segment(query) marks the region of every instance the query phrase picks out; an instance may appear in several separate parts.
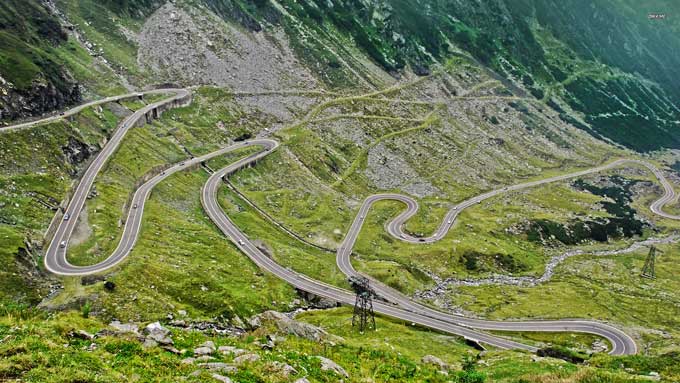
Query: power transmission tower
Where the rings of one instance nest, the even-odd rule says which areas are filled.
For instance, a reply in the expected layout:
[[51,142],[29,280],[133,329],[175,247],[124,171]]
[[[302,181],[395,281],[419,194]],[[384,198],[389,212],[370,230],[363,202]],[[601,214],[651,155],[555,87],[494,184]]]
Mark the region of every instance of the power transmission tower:
[[349,282],[356,293],[356,298],[354,307],[354,311],[352,319],[352,326],[358,325],[360,333],[371,326],[375,330],[376,328],[374,310],[373,312],[373,297],[375,293],[370,286],[368,278],[359,276],[350,276]]
[[662,251],[653,246],[651,246],[643,268],[641,273],[641,277],[652,279],[656,278],[655,271],[655,264],[656,252],[663,253]]

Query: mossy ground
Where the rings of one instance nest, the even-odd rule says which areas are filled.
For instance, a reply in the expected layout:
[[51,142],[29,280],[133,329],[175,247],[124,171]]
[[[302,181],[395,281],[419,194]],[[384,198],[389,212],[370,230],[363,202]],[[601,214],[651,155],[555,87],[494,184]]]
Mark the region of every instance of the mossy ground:
[[[28,310],[12,310],[0,319],[0,335],[3,341],[0,345],[0,378],[9,381],[38,382],[70,382],[77,380],[106,382],[131,381],[139,382],[158,381],[173,381],[202,382],[210,378],[210,372],[190,375],[198,369],[195,365],[182,363],[182,359],[193,354],[192,350],[208,339],[218,346],[227,345],[241,348],[260,355],[260,360],[240,368],[237,373],[229,374],[235,381],[271,383],[288,381],[305,376],[314,382],[336,382],[340,377],[332,372],[321,370],[317,355],[329,358],[344,368],[351,377],[345,381],[362,382],[368,380],[387,382],[466,382],[459,377],[465,359],[471,359],[477,371],[493,382],[639,382],[651,371],[677,371],[670,358],[596,356],[589,360],[590,366],[577,365],[550,358],[534,360],[528,353],[490,350],[477,359],[479,352],[467,346],[459,339],[377,317],[377,330],[360,333],[348,325],[351,309],[339,309],[307,312],[296,318],[319,326],[345,339],[334,344],[323,344],[283,334],[279,335],[276,347],[271,351],[263,351],[255,342],[277,331],[269,325],[240,336],[226,336],[172,328],[173,345],[182,352],[177,355],[156,347],[145,349],[134,335],[108,335],[89,340],[72,337],[69,333],[80,330],[94,333],[107,327],[98,317],[84,318],[77,312],[50,315]],[[424,355],[437,355],[450,365],[448,376],[439,372],[437,367],[420,362]],[[289,364],[298,371],[286,378],[270,366],[273,361]],[[212,361],[231,363],[234,357],[219,355]],[[563,344],[574,344],[573,337],[567,336]]]

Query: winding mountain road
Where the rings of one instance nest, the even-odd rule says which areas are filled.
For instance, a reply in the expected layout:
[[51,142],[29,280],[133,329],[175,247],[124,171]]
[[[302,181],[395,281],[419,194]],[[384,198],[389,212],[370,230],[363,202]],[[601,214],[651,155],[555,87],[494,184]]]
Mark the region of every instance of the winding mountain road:
[[[158,89],[158,93],[172,93],[171,97],[145,106],[123,120],[111,137],[87,168],[75,190],[64,213],[64,219],[60,222],[45,254],[45,265],[48,270],[54,273],[64,275],[82,275],[99,272],[120,262],[127,253],[122,253],[124,249],[133,245],[138,232],[141,219],[141,209],[139,212],[131,211],[125,226],[125,230],[120,243],[116,251],[104,261],[96,265],[81,268],[70,265],[66,260],[66,253],[68,242],[77,222],[77,218],[85,203],[96,176],[110,157],[116,150],[129,129],[131,128],[149,112],[157,108],[180,100],[190,95],[190,91],[183,89]],[[33,126],[45,122],[45,120],[32,122]],[[80,110],[78,107],[73,110]]]
[[74,107],[59,114],[35,120],[9,126],[0,126],[0,132],[33,127],[37,125],[44,124],[66,118],[77,114],[89,107],[100,105],[111,102],[115,102],[123,100],[142,96],[155,94],[174,93],[185,90],[181,89],[174,89],[162,88],[152,90],[137,92],[114,96],[107,97],[102,99],[91,101]]
[[[144,207],[153,187],[169,176],[212,158],[240,148],[259,145],[263,150],[235,162],[212,174],[201,191],[201,202],[208,216],[225,235],[258,266],[284,280],[299,289],[349,305],[354,304],[354,293],[316,280],[279,265],[260,251],[244,233],[240,231],[219,206],[217,194],[223,179],[244,167],[249,166],[275,150],[279,144],[271,139],[257,139],[235,144],[205,155],[173,165],[140,186],[134,193],[119,245],[108,258],[97,264],[89,266],[75,266],[70,264],[66,257],[70,237],[96,175],[117,148],[125,134],[146,113],[155,107],[184,98],[189,94],[187,90],[165,89],[165,93],[174,93],[172,97],[147,106],[124,120],[84,174],[66,210],[71,218],[60,221],[55,234],[45,255],[45,266],[50,272],[60,275],[86,275],[104,271],[123,261],[132,250],[140,231]],[[373,287],[388,303],[378,300],[373,304],[376,312],[422,326],[461,336],[501,348],[535,351],[534,347],[476,330],[566,332],[580,332],[600,335],[612,343],[611,355],[636,354],[637,348],[632,338],[614,327],[603,323],[583,320],[521,321],[489,321],[453,315],[438,311],[413,301],[399,292],[373,280]],[[663,205],[675,199],[675,191],[660,171],[645,161],[622,159],[608,164],[578,172],[520,184],[488,192],[460,203],[448,212],[442,223],[432,236],[423,239],[410,236],[402,230],[403,224],[417,212],[418,204],[411,197],[395,194],[379,194],[368,197],[364,202],[337,252],[337,265],[348,276],[357,274],[350,262],[351,251],[372,204],[381,200],[397,200],[406,204],[407,209],[386,225],[387,231],[392,235],[410,243],[431,243],[444,237],[461,210],[507,191],[518,190],[602,171],[627,164],[636,164],[644,166],[654,173],[664,187],[664,196],[650,205],[653,212],[667,218],[676,219],[680,217],[662,212]]]

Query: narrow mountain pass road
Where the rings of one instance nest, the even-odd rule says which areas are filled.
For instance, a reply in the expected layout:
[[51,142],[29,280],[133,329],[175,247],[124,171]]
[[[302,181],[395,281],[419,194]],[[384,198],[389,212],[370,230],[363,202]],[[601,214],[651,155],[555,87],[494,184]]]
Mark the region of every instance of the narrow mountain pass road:
[[[163,90],[175,94],[169,98],[147,106],[125,119],[85,172],[65,212],[70,218],[60,220],[44,259],[46,269],[58,275],[86,275],[102,272],[120,263],[129,255],[139,235],[145,203],[154,187],[170,175],[231,151],[250,146],[260,146],[263,150],[235,162],[212,174],[201,191],[201,202],[208,216],[225,235],[258,266],[302,290],[349,305],[354,303],[355,293],[313,279],[281,266],[261,252],[252,242],[226,215],[219,205],[217,194],[224,178],[256,162],[276,149],[279,144],[271,139],[256,139],[235,144],[172,166],[149,180],[135,191],[118,247],[106,260],[92,266],[73,266],[67,260],[68,243],[95,177],[116,149],[129,129],[154,108],[186,101],[190,94],[186,89]],[[448,314],[425,306],[374,280],[373,287],[387,302],[375,301],[374,306],[376,312],[414,324],[461,336],[501,348],[535,351],[534,347],[476,330],[570,332],[582,332],[603,336],[612,343],[611,354],[633,354],[637,352],[636,344],[629,336],[612,326],[602,323],[582,320],[522,321],[487,321]],[[602,166],[574,173],[507,187],[482,194],[459,204],[448,213],[439,227],[431,237],[421,239],[410,236],[402,231],[403,223],[415,214],[418,208],[417,202],[409,197],[396,194],[381,194],[368,197],[362,206],[347,235],[337,252],[337,264],[347,276],[357,275],[350,262],[351,251],[369,210],[374,202],[386,199],[397,200],[406,204],[407,209],[387,225],[387,231],[394,236],[411,243],[430,243],[444,237],[461,210],[507,191],[517,190],[597,172],[630,163],[645,166],[655,174],[664,187],[665,195],[650,206],[653,212],[667,218],[676,219],[679,217],[663,213],[663,205],[675,198],[675,191],[659,170],[647,162],[622,159]]]
[[608,164],[576,172],[510,186],[490,191],[461,202],[448,211],[440,225],[431,236],[419,238],[404,232],[403,227],[406,221],[415,215],[418,209],[418,202],[409,196],[397,194],[378,194],[367,197],[361,207],[346,236],[337,251],[336,262],[341,271],[348,276],[364,276],[370,279],[373,288],[380,297],[412,312],[416,312],[433,318],[479,329],[510,331],[584,332],[597,334],[606,338],[611,342],[613,347],[609,352],[616,355],[636,353],[637,349],[635,342],[631,337],[612,326],[603,323],[579,320],[533,321],[489,321],[448,314],[426,306],[415,301],[396,290],[369,276],[357,272],[350,263],[352,251],[367,215],[374,203],[385,200],[399,201],[406,205],[406,209],[386,225],[387,232],[397,239],[414,244],[426,244],[435,242],[443,238],[453,225],[460,212],[485,200],[507,192],[521,190],[549,183],[566,180],[631,164],[643,166],[652,172],[664,188],[664,195],[650,205],[650,209],[653,213],[669,219],[680,219],[680,217],[666,213],[662,209],[665,204],[675,199],[676,195],[672,186],[660,170],[648,162],[628,159],[619,159]]
[[[59,223],[45,255],[45,265],[48,270],[54,273],[64,275],[82,275],[97,272],[120,262],[125,257],[119,252],[123,250],[120,244],[116,252],[100,264],[91,266],[81,269],[72,267],[66,260],[66,252],[69,240],[77,222],[77,218],[84,205],[96,177],[120,144],[127,132],[150,112],[157,108],[187,99],[191,95],[189,91],[184,89],[164,89],[163,92],[174,94],[170,97],[145,106],[123,120],[101,150],[87,168],[75,190],[64,212],[63,218]],[[137,223],[137,227],[127,227],[135,224],[136,220],[131,220],[129,225],[126,221],[126,229],[136,232],[139,228]],[[130,234],[124,234],[120,243],[125,244],[130,240]],[[141,214],[131,210],[129,214],[139,214],[141,220]]]
[[8,126],[0,126],[0,133],[8,131],[34,127],[38,125],[45,124],[66,118],[77,114],[89,107],[100,105],[111,102],[115,102],[138,97],[142,97],[146,95],[164,94],[166,93],[171,94],[180,91],[184,91],[183,89],[167,88],[158,89],[143,91],[108,97],[101,99],[88,102],[74,107],[61,113],[34,120]]

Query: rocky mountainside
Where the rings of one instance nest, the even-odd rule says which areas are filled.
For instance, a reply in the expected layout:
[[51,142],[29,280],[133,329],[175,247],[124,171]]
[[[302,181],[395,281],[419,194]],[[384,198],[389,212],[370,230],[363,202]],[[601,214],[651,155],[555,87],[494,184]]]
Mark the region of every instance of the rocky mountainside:
[[21,117],[39,114],[64,107],[81,101],[81,94],[78,84],[71,71],[58,56],[58,48],[67,43],[68,35],[59,22],[45,6],[34,0],[23,1],[3,1],[0,5],[0,65],[0,120],[9,120]]
[[[135,87],[164,82],[226,85],[243,90],[292,88],[307,89],[350,89],[380,87],[410,74],[427,75],[454,55],[468,55],[494,70],[503,80],[527,91],[556,110],[563,120],[607,140],[638,151],[680,147],[680,110],[673,98],[679,95],[680,41],[672,18],[651,20],[646,15],[653,11],[670,14],[679,10],[677,4],[658,2],[658,8],[633,2],[611,0],[584,5],[579,1],[497,0],[483,2],[398,0],[286,1],[203,0],[190,3],[154,0],[94,2],[90,0],[60,0],[55,3],[3,1],[0,25],[6,47],[0,64],[3,92],[2,119],[10,119],[56,109],[80,100],[77,83],[85,83],[85,89],[98,93],[112,92],[86,80],[95,76],[59,51],[64,44],[81,43],[92,57],[103,56],[105,63]],[[93,37],[92,43],[81,36]]]

